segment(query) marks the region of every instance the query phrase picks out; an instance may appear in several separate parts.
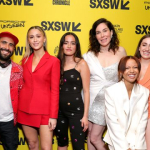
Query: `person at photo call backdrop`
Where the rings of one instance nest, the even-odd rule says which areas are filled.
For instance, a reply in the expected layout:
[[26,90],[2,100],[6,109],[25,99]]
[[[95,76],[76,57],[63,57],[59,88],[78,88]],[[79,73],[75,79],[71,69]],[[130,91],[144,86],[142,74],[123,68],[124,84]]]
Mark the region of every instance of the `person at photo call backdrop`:
[[27,33],[26,50],[22,61],[23,71],[24,86],[20,93],[19,109],[18,114],[18,122],[22,124],[22,127],[29,146],[30,150],[39,150],[38,133],[39,130],[41,149],[48,150],[52,149],[52,144],[53,130],[55,129],[58,115],[59,97],[59,91],[60,69],[60,61],[56,58],[50,55],[47,51],[46,45],[47,41],[45,33],[41,27],[37,26],[34,26],[29,29]]
[[[144,86],[150,90],[150,34],[146,34],[148,35],[144,35],[140,40],[137,47],[135,54],[136,57],[140,60],[141,64],[141,71],[138,79],[138,83]],[[146,136],[147,150],[150,150],[150,96],[149,99],[149,105],[148,114],[149,112],[148,118],[148,122],[146,132]]]
[[17,124],[16,126],[17,121],[18,103],[19,93],[23,85],[23,72],[22,67],[12,61],[11,58],[15,50],[15,47],[19,41],[17,37],[11,33],[9,32],[1,32],[0,35],[0,139],[2,143],[4,150],[16,150],[17,148],[19,139],[18,138],[18,133]]
[[118,69],[119,82],[106,89],[105,94],[106,118],[107,128],[107,132],[105,136],[104,141],[108,143],[109,147],[110,150],[146,150],[145,132],[148,119],[148,104],[149,90],[141,85],[137,83],[137,80],[141,69],[141,65],[139,59],[133,56],[126,56],[121,59],[119,64]]
[[[62,36],[59,46],[58,58],[60,59],[61,63],[61,70],[60,95],[59,110],[58,121],[56,129],[55,129],[58,142],[58,150],[67,150],[68,142],[68,127],[70,128],[71,138],[72,145],[74,150],[84,150],[85,131],[87,130],[88,126],[88,119],[89,97],[89,90],[90,74],[89,69],[87,63],[83,60],[81,56],[80,43],[78,38],[74,33],[68,32]],[[81,93],[82,85],[83,87],[84,101],[82,100]]]
[[90,43],[88,52],[85,54],[83,56],[86,61],[87,62],[90,69],[90,98],[89,119],[88,140],[88,149],[91,150],[106,150],[104,142],[102,140],[102,135],[106,126],[105,115],[105,106],[104,89],[117,82],[118,80],[117,71],[118,63],[122,57],[126,55],[125,49],[124,48],[119,46],[119,40],[116,32],[112,23],[104,18],[101,18],[94,22],[92,28],[89,33],[89,41]]

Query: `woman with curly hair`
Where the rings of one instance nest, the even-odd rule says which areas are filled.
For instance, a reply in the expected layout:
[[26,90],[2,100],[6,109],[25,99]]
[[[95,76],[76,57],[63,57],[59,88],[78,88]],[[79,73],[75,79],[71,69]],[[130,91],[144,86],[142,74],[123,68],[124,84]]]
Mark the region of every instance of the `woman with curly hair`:
[[118,81],[118,75],[117,77],[118,72],[117,70],[118,66],[118,63],[122,57],[126,55],[125,49],[124,48],[119,46],[119,40],[117,36],[117,34],[112,23],[106,19],[104,18],[100,18],[102,19],[98,19],[93,25],[92,28],[89,33],[89,41],[90,43],[88,52],[83,56],[86,61],[87,62],[90,69],[90,101],[89,114],[88,145],[88,149],[93,150],[106,150],[104,142],[102,140],[102,135],[104,131],[106,125],[105,116],[105,103],[104,92],[105,88],[110,86]]

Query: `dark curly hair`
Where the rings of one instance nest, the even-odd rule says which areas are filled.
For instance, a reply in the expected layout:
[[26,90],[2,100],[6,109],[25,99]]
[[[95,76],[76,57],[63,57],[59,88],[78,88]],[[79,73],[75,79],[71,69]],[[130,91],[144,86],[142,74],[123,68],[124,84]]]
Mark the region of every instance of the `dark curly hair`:
[[65,57],[63,49],[63,45],[65,41],[65,37],[68,35],[72,35],[75,39],[76,47],[76,51],[74,55],[74,60],[76,63],[75,58],[76,57],[81,58],[82,60],[81,48],[80,47],[80,43],[78,38],[76,34],[71,32],[68,32],[66,33],[61,37],[59,45],[59,49],[57,57],[60,61],[61,63],[60,67],[61,73],[60,71],[61,76],[60,83],[62,86],[63,82],[63,75],[64,71]]
[[140,59],[141,58],[141,54],[140,53],[139,48],[143,40],[147,38],[150,38],[150,34],[146,34],[148,35],[144,35],[140,40],[136,49],[136,51],[134,55],[136,57]]
[[104,18],[100,18],[102,19],[99,19],[96,21],[94,23],[91,30],[90,29],[89,36],[90,36],[89,39],[89,47],[88,51],[93,51],[96,56],[97,56],[98,52],[100,52],[100,44],[96,38],[96,29],[99,24],[104,23],[105,23],[111,32],[111,30],[113,31],[113,35],[110,42],[110,47],[109,45],[108,51],[113,50],[114,54],[115,54],[115,53],[119,48],[119,40],[117,34],[113,25],[111,22]]

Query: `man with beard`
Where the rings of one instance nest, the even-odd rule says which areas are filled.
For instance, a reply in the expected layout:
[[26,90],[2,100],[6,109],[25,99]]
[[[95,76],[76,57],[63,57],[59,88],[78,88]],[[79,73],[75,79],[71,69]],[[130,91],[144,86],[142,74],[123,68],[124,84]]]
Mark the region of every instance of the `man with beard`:
[[0,33],[0,139],[4,148],[4,150],[16,150],[18,145],[18,130],[16,125],[17,121],[17,117],[18,103],[19,92],[23,85],[23,79],[22,75],[23,71],[21,66],[13,62],[10,58],[13,54],[15,49],[15,47],[19,40],[16,36],[9,32],[4,32]]

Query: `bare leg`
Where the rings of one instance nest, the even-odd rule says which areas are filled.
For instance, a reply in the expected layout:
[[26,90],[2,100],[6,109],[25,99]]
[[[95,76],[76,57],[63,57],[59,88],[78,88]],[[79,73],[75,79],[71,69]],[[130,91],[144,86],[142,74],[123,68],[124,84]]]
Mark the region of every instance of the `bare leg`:
[[58,150],[67,150],[67,146],[63,146],[65,147],[58,147]]
[[150,119],[148,119],[148,122],[146,130],[146,138],[147,150],[150,150]]
[[24,125],[22,125],[23,130],[28,143],[29,147],[30,150],[39,150],[39,147],[38,134],[36,129],[32,127]]
[[96,150],[96,149],[93,145],[90,140],[91,138],[90,137],[93,124],[93,122],[92,124],[89,120],[88,134],[87,138],[87,142],[88,150]]
[[92,124],[92,126],[89,136],[91,144],[94,144],[92,145],[96,148],[95,149],[91,149],[89,148],[87,149],[94,150],[106,150],[105,144],[102,140],[102,136],[105,129],[105,126],[101,126],[96,124]]
[[52,145],[53,135],[53,131],[50,131],[48,125],[41,125],[39,130],[40,136],[41,146],[41,150],[52,150]]

